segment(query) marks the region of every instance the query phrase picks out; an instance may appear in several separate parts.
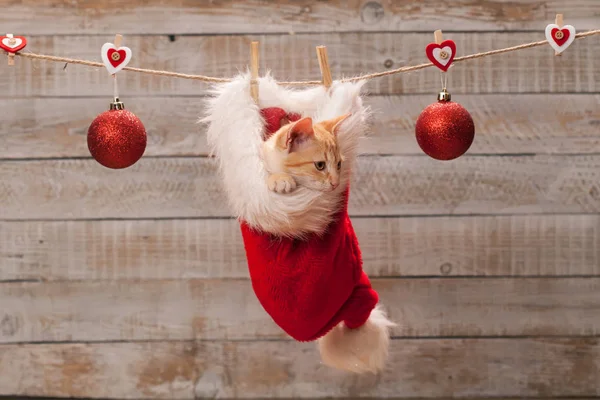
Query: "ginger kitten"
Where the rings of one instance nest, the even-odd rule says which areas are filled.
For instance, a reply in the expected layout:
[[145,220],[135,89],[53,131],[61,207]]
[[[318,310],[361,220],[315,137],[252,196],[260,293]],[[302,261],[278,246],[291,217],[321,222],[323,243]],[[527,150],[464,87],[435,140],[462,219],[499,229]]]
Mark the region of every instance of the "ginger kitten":
[[264,142],[262,149],[263,158],[269,174],[268,179],[268,185],[269,189],[278,193],[290,193],[299,185],[314,190],[325,192],[331,192],[339,186],[341,169],[344,158],[338,147],[337,138],[337,129],[340,125],[351,114],[347,114],[332,119],[320,122],[314,125],[311,118],[307,117],[283,126]]

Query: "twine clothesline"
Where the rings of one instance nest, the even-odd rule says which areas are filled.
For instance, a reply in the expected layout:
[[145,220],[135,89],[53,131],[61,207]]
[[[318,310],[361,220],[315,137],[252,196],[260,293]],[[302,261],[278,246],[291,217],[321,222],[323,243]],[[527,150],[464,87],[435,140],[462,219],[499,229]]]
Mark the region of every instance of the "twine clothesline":
[[[181,73],[170,71],[156,70],[131,67],[124,67],[123,70],[153,75],[195,80],[212,83],[221,83],[230,82],[231,78],[223,78]],[[434,66],[434,63],[424,63],[418,65],[402,67],[390,70],[341,79],[342,82],[353,82],[372,79],[401,73],[405,73],[415,71]],[[453,63],[474,59],[541,46],[548,44],[547,39],[506,48],[489,51],[455,58]],[[99,62],[39,54],[18,52],[14,55],[27,58],[44,60],[69,64],[76,64],[94,67],[104,68],[104,64]],[[295,86],[321,85],[323,81],[317,80],[309,81],[298,81],[278,82],[282,85]],[[575,39],[580,39],[595,35],[600,34],[600,29],[576,34]]]

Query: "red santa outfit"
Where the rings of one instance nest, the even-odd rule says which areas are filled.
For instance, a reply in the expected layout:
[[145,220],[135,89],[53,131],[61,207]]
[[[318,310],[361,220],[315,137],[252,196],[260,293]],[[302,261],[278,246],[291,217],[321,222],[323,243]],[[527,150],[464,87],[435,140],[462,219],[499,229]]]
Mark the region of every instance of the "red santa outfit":
[[[342,321],[350,329],[358,328],[363,325],[378,302],[378,294],[372,289],[368,278],[362,269],[362,260],[357,238],[348,215],[348,204],[349,188],[344,193],[343,205],[323,236],[312,235],[306,239],[294,239],[279,237],[252,229],[244,221],[240,222],[253,289],[262,306],[273,319],[285,332],[298,341],[312,341],[318,339]],[[278,126],[267,121],[268,134],[274,132]]]

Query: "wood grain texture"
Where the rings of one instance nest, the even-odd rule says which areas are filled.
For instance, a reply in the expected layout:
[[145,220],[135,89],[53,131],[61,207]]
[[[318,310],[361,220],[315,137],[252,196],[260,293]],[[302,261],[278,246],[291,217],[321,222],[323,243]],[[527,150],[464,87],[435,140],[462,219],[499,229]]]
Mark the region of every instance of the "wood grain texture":
[[[564,4],[558,0],[525,0],[508,2],[500,0],[480,1],[459,0],[447,5],[433,0],[420,1],[418,6],[406,1],[366,1],[315,0],[296,2],[278,0],[262,1],[258,0],[198,1],[179,0],[166,2],[158,0],[132,0],[125,4],[115,0],[92,3],[85,1],[36,0],[15,2],[7,4],[5,15],[0,21],[7,31],[24,34],[104,34],[108,32],[155,34],[186,34],[235,33],[341,31],[380,31],[384,30],[413,31],[431,31],[435,29],[454,30],[504,30],[508,29],[537,30],[554,20],[555,13],[564,10]],[[570,0],[566,21],[581,29],[597,29],[597,20],[600,15],[600,5],[594,0]],[[18,14],[20,18],[8,18]],[[60,17],[61,24],[55,24]]]
[[320,364],[316,348],[313,343],[275,342],[174,342],[32,345],[0,345],[0,394],[119,398],[172,399],[219,398],[316,398],[357,396],[391,398],[470,397],[527,397],[598,396],[600,392],[600,346],[597,338],[543,339],[393,340],[391,346],[390,364],[383,374],[358,376],[336,372]]
[[[259,40],[261,49],[260,59],[262,71],[269,69],[278,80],[321,80],[315,49],[317,45],[327,45],[331,71],[334,79],[342,77],[386,70],[391,62],[391,68],[424,63],[426,59],[424,49],[433,39],[432,33],[336,33],[332,34],[314,34],[247,36],[179,36],[172,42],[167,36],[125,36],[123,44],[132,48],[133,56],[129,66],[223,77],[230,77],[245,69],[249,61],[249,48],[251,40]],[[455,64],[449,76],[449,89],[456,101],[460,101],[458,94],[499,93],[595,93],[599,92],[600,70],[594,66],[600,64],[600,41],[597,36],[575,41],[563,57],[555,57],[551,46],[544,46]],[[42,96],[86,96],[95,95],[110,100],[112,92],[112,81],[105,69],[74,65],[62,70],[65,64],[18,58],[18,68],[7,69],[0,83],[0,98]],[[127,105],[130,96],[198,95],[207,91],[208,85],[202,82],[123,71],[119,76],[120,94]],[[100,61],[99,48],[107,41],[111,41],[113,36],[47,36],[30,38],[27,49],[31,52]],[[435,67],[407,74],[398,74],[370,81],[366,88],[373,94],[428,94],[433,101],[440,88],[440,73]],[[542,30],[531,33],[449,33],[445,36],[457,43],[459,56],[543,40]]]
[[[180,340],[231,340],[286,339],[285,333],[274,324],[255,297],[249,280],[157,280],[147,281],[54,282],[50,283],[13,282],[0,284],[0,343],[66,341],[86,342],[107,341]],[[379,279],[371,281],[391,319],[399,324],[392,335],[409,337],[532,336],[598,335],[600,329],[600,278],[525,278],[471,279]]]
[[[451,162],[441,162],[422,156],[360,157],[350,197],[350,211],[352,215],[374,216],[379,215],[485,214],[600,213],[600,155],[582,156],[462,157]],[[126,171],[108,170],[92,160],[0,161],[0,176],[6,177],[0,184],[0,219],[64,219],[205,217],[230,216],[230,211],[218,177],[216,160],[205,158],[145,158]]]
[[[44,281],[206,278],[244,278],[248,276],[245,254],[238,224],[235,220],[191,220],[46,221],[0,222],[0,280],[40,280]],[[558,215],[526,216],[379,218],[354,218],[353,222],[361,247],[365,270],[371,277],[386,276],[579,276],[600,275],[600,215]]]
[[[600,95],[553,95],[464,95],[459,98],[460,103],[471,112],[478,134],[468,154],[521,153],[555,154],[566,153],[600,153],[600,137],[597,130],[600,125]],[[60,98],[37,98],[33,99],[0,99],[0,108],[6,112],[0,123],[3,144],[0,148],[0,158],[9,159],[30,158],[89,157],[86,136],[89,125],[96,116],[107,108],[107,98],[66,99]],[[209,152],[206,140],[204,125],[196,123],[203,112],[204,99],[200,97],[135,97],[127,99],[126,106],[142,120],[148,132],[148,145],[145,155],[176,156],[206,156]],[[366,104],[373,108],[372,131],[361,147],[365,154],[423,154],[414,138],[414,125],[421,111],[433,101],[432,95],[366,97]]]

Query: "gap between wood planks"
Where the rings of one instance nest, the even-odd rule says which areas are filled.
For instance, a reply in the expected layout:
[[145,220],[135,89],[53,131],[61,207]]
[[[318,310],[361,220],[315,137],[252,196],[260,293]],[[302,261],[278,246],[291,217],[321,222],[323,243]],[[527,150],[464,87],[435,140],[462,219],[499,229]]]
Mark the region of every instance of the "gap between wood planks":
[[[0,100],[5,99],[17,100],[20,99],[31,99],[82,100],[111,99],[105,95],[48,95],[4,96],[0,94]],[[511,96],[530,95],[544,97],[558,95],[583,96],[591,96],[600,95],[600,92],[560,91],[544,92],[524,91],[518,92],[501,92],[500,95],[505,96]],[[182,98],[204,100],[210,98],[209,94],[160,94],[156,95],[146,94],[134,94],[129,96],[128,95],[129,103],[138,99],[175,99]],[[431,88],[433,90],[424,92],[394,93],[366,93],[362,95],[362,99],[375,98],[381,98],[401,96],[404,97],[418,97],[426,95],[430,95],[433,103],[436,101],[435,88]],[[500,94],[485,92],[470,92],[468,93],[457,93],[456,97],[467,96],[484,96],[495,97]]]
[[[463,93],[451,90],[453,97],[453,101],[460,103],[460,97],[467,96],[489,96],[491,97],[501,95],[511,96],[534,95],[542,97],[567,95],[572,96],[589,96],[600,95],[600,92],[562,91],[536,91],[502,92],[498,94],[487,92],[482,92],[472,91]],[[59,100],[83,100],[110,99],[110,96],[102,95],[68,95],[64,96],[58,95],[6,95],[0,94],[0,100],[23,100],[46,99],[50,100],[54,99]],[[172,99],[185,98],[203,100],[208,98],[208,95],[178,94],[161,94],[155,95],[135,94],[122,96],[125,99],[130,103],[136,99]],[[417,97],[426,95],[430,95],[432,103],[436,101],[435,91],[439,89],[432,87],[431,90],[420,92],[396,93],[376,93],[362,95],[363,99],[368,98],[392,97],[396,96],[409,97]]]
[[[461,214],[379,214],[375,215],[357,214],[348,215],[353,219],[404,219],[427,218],[465,218],[488,217],[515,217],[538,216],[596,216],[598,213],[578,212],[542,212],[529,214],[517,213],[483,213]],[[103,221],[165,221],[196,220],[200,221],[209,220],[232,220],[237,219],[233,216],[216,216],[172,217],[110,217],[88,218],[34,218],[30,219],[22,218],[0,218],[0,222],[12,223],[27,222],[66,222]]]
[[[421,280],[425,279],[432,280],[469,280],[473,279],[482,280],[524,280],[528,279],[543,280],[584,279],[591,279],[600,277],[600,274],[590,274],[576,275],[572,274],[552,275],[373,275],[368,278],[372,281],[385,280]],[[78,283],[127,282],[136,283],[148,281],[177,281],[200,280],[239,281],[250,281],[250,277],[243,277],[191,278],[184,278],[114,278],[107,278],[59,279],[37,279],[33,278],[0,280],[0,285],[6,284],[25,283]]]
[[[474,157],[472,158],[487,157],[532,157],[540,155],[547,156],[600,156],[600,152],[582,153],[536,153],[529,152],[525,153],[477,153],[464,155],[460,158]],[[0,158],[0,162],[26,162],[49,161],[65,161],[88,160],[93,160],[92,156],[75,156],[73,157],[33,157],[11,158]],[[196,155],[145,155],[143,159],[213,159],[217,157],[202,154]],[[400,157],[429,157],[425,154],[403,153],[379,153],[375,154],[360,154],[358,158],[377,158]]]
[[[330,397],[304,398],[303,396],[302,400],[386,400],[461,400],[461,397],[454,397],[450,398],[446,397],[417,398],[403,397],[384,397]],[[575,396],[563,397],[558,396],[552,397],[547,396],[535,397],[530,396],[510,397],[480,397],[474,398],[480,400],[593,400],[600,399],[600,397],[583,396],[579,397]],[[65,400],[65,397],[42,397],[14,396],[0,395],[0,400]],[[146,398],[112,398],[68,397],[71,400],[149,400]],[[222,400],[239,400],[240,398],[236,398],[218,397]],[[269,400],[291,400],[288,398],[269,398]],[[177,398],[171,398],[168,400],[190,400],[186,398],[179,399]],[[471,397],[463,399],[470,400],[475,400]]]
[[[160,343],[182,343],[186,344],[201,343],[282,343],[297,342],[291,338],[274,338],[240,339],[231,338],[223,339],[206,339],[198,338],[196,339],[136,339],[130,340],[126,339],[110,340],[77,340],[69,341],[65,340],[49,341],[31,341],[0,343],[0,349],[3,347],[26,346],[61,345],[111,344],[137,344]],[[467,340],[482,340],[486,341],[503,340],[525,340],[529,339],[533,340],[576,339],[600,339],[600,334],[594,334],[592,335],[498,335],[494,336],[486,335],[463,335],[449,336],[445,335],[433,336],[401,336],[393,335],[389,337],[393,341],[425,341],[448,340],[454,341]]]
[[[459,400],[463,399],[468,400],[554,400],[593,400],[600,399],[600,396],[596,397],[590,396],[570,396],[566,397],[556,396],[545,396],[535,397],[531,396],[509,397],[482,397],[480,396],[476,398],[446,397],[416,398],[404,397],[384,397],[325,397],[307,398],[303,397],[302,400],[391,400]],[[65,400],[68,398],[62,397],[40,397],[22,396],[0,395],[0,400]],[[125,399],[121,398],[73,397],[68,397],[69,400],[150,400],[146,398],[129,398]],[[239,398],[218,397],[222,400],[239,400]],[[269,398],[269,400],[290,400],[290,398]],[[190,400],[187,398],[169,398],[169,400]]]
[[[330,397],[304,398],[301,400],[384,400],[460,400],[462,397],[454,397],[450,398],[444,397],[419,398],[401,397],[396,398],[392,397],[387,397],[383,398],[379,397]],[[591,400],[600,399],[600,397],[583,396],[579,397],[575,396],[563,397],[558,396],[552,397],[544,396],[538,397],[524,396],[518,397],[477,397],[478,400]],[[19,396],[14,396],[0,395],[0,400],[65,400],[65,397],[41,397]],[[70,400],[149,400],[146,398],[129,398],[125,399],[119,398],[111,398],[69,397]],[[239,400],[239,398],[218,397],[223,400]],[[269,400],[291,400],[288,398],[269,398]],[[190,400],[186,398],[182,399],[174,398],[168,400]],[[465,399],[474,400],[470,397]]]
[[[296,32],[284,31],[278,31],[266,32],[258,31],[254,32],[246,31],[240,31],[224,33],[171,33],[167,32],[147,33],[139,33],[131,32],[122,34],[126,36],[151,37],[167,37],[170,42],[175,42],[178,37],[194,38],[227,37],[244,37],[267,36],[294,36],[298,35],[307,36],[328,35],[332,34],[341,35],[372,34],[396,34],[400,35],[409,34],[432,34],[433,30],[419,29],[413,29],[405,31],[399,30],[381,29],[383,30],[334,30],[312,31],[300,31]],[[511,29],[471,30],[444,28],[443,33],[476,35],[481,34],[524,34],[539,33],[543,39],[543,29]],[[45,34],[37,33],[27,35],[27,38],[61,37],[108,37],[111,36],[104,33],[49,33]],[[587,31],[596,29],[595,25],[588,28],[583,28],[579,27],[577,33],[583,33]],[[552,19],[548,19],[547,23],[553,23]]]

